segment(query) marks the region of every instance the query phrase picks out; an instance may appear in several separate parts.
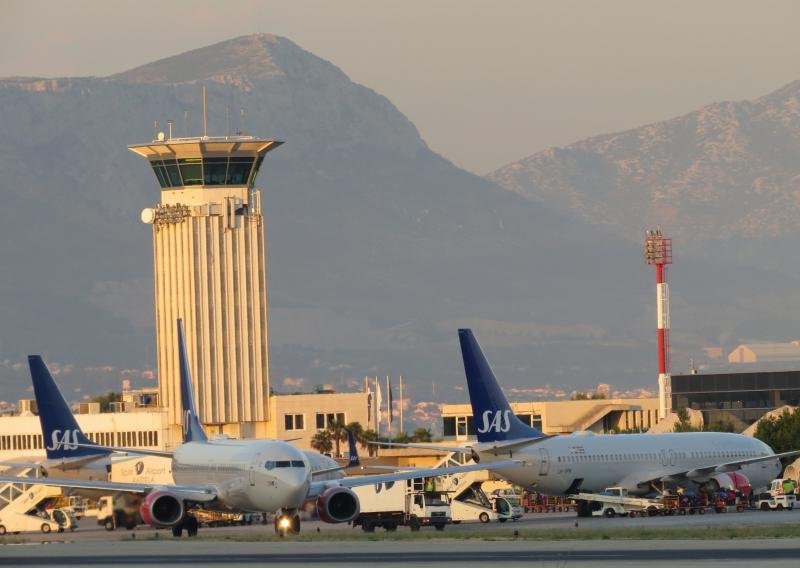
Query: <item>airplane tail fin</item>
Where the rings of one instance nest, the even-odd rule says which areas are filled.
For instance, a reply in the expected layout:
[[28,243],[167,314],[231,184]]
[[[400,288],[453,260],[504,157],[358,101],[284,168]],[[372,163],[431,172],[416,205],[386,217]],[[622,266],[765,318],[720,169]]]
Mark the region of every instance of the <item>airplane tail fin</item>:
[[181,399],[183,414],[183,442],[206,442],[208,439],[200,423],[196,408],[196,404],[193,389],[192,381],[185,344],[184,337],[182,320],[178,318],[177,323],[179,358],[181,393]]
[[477,436],[479,442],[490,442],[537,438],[545,436],[542,432],[524,423],[514,414],[506,397],[500,387],[489,364],[471,330],[467,329],[458,329],[459,337]]
[[110,454],[108,450],[92,447],[94,444],[82,431],[47,367],[39,355],[29,355],[28,359],[43,437],[44,447],[48,460],[95,456],[99,457]]
[[356,441],[354,433],[350,430],[347,430],[349,447],[349,454],[348,467],[358,467],[361,465],[357,449]]

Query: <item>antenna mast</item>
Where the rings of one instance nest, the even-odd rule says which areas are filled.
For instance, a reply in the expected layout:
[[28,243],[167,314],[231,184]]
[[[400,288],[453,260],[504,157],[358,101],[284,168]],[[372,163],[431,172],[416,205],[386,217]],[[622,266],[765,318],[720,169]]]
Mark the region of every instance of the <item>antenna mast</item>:
[[204,84],[202,88],[203,110],[203,129],[204,135],[203,133],[204,138],[207,138],[207,120],[206,97],[206,87]]

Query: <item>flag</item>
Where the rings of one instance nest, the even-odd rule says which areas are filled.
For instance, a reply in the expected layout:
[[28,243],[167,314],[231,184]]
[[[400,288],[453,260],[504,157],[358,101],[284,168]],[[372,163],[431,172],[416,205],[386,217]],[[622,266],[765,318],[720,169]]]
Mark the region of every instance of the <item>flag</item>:
[[389,425],[391,425],[393,421],[393,401],[391,384],[389,375],[387,378],[388,403],[387,405],[388,421]]
[[381,388],[380,387],[380,380],[376,376],[376,403],[375,401],[376,409],[376,426],[379,427],[381,420],[382,404],[383,404]]

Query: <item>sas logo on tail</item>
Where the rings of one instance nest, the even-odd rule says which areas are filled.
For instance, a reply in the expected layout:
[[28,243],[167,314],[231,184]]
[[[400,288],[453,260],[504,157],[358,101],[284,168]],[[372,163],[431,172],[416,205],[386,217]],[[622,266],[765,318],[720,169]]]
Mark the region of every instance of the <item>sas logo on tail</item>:
[[487,410],[482,414],[483,426],[477,431],[482,434],[491,431],[498,433],[504,433],[510,431],[510,411],[495,411]]
[[61,430],[56,429],[51,432],[51,445],[46,447],[46,449],[51,451],[61,449],[68,451],[76,450],[78,447],[78,430],[64,430],[63,435]]

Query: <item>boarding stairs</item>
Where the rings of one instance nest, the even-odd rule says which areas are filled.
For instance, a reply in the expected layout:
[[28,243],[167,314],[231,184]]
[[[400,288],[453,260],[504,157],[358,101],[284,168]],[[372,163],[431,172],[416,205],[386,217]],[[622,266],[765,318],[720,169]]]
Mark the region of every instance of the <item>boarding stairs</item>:
[[[462,501],[470,504],[474,507],[484,508],[488,512],[492,511],[492,503],[481,487],[484,482],[490,479],[488,470],[478,470],[440,477],[437,481],[437,490],[448,493],[451,501]],[[446,456],[434,467],[440,468],[467,465],[475,463],[472,459],[460,453],[454,453]]]
[[[0,519],[7,530],[12,531],[15,526],[28,524],[23,521],[34,516],[28,514],[45,500],[57,498],[63,494],[61,488],[57,487],[19,482],[0,484]],[[22,467],[5,469],[2,474],[18,477],[28,477],[33,478],[38,476],[39,468]]]

